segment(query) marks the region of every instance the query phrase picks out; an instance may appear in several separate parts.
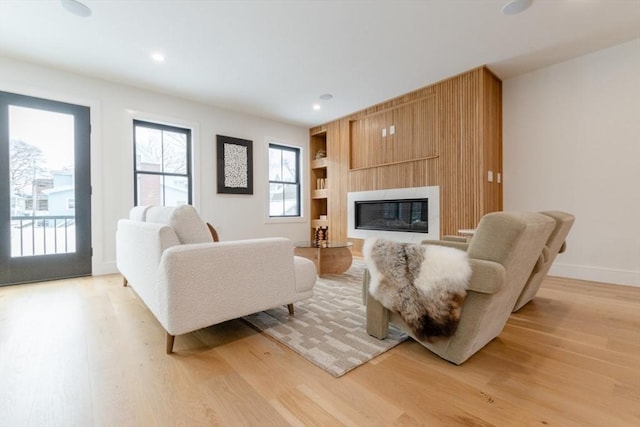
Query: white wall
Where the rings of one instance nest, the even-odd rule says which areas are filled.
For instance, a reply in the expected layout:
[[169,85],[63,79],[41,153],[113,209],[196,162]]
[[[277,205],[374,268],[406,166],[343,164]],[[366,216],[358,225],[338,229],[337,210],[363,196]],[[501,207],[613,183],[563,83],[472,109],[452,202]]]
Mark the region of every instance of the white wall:
[[640,38],[629,42],[503,81],[504,141],[504,210],[565,210],[576,215],[576,221],[568,239],[567,253],[558,256],[550,274],[581,279],[640,286]]
[[[132,145],[132,121],[133,117],[160,121],[193,128],[194,160],[194,203],[205,220],[212,223],[223,240],[258,237],[281,236],[296,240],[308,240],[309,218],[296,222],[268,222],[267,217],[267,137],[284,144],[303,147],[302,159],[307,159],[308,129],[220,109],[174,97],[78,75],[37,65],[0,57],[0,90],[84,105],[91,107],[92,136],[92,233],[94,253],[93,274],[115,273],[115,235],[117,219],[126,217],[133,204]],[[216,157],[215,144],[216,134],[253,140],[254,195],[216,195]],[[303,181],[303,201],[307,198],[304,191],[307,187]],[[309,175],[305,170],[304,181]]]

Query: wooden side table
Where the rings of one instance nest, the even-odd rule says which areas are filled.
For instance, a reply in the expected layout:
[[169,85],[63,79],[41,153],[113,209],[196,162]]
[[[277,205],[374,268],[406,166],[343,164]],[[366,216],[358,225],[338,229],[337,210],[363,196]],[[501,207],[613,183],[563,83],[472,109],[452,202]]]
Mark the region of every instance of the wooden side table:
[[353,260],[351,252],[349,248],[354,244],[350,242],[342,242],[322,241],[317,244],[308,240],[307,242],[295,242],[294,254],[309,259],[314,262],[319,275],[332,274],[339,274],[343,273],[349,269]]

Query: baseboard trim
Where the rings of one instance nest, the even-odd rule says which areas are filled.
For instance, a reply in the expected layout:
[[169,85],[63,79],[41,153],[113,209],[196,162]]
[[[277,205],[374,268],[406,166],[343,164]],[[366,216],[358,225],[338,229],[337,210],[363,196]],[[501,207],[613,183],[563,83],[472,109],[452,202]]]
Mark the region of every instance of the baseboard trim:
[[640,287],[640,271],[627,270],[596,267],[589,266],[554,263],[549,271],[549,275],[584,280],[614,284]]
[[110,262],[94,263],[92,267],[92,275],[95,276],[111,274],[118,273],[118,270],[115,261]]

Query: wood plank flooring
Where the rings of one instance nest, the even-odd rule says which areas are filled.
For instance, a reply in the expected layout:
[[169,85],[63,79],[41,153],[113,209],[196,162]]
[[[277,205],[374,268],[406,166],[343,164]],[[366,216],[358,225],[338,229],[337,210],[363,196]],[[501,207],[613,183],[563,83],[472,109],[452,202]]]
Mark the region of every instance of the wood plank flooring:
[[338,379],[333,377],[239,319],[177,337],[173,356],[164,354],[164,331],[130,288],[123,288],[119,274],[0,288],[0,425],[5,426],[442,426],[640,426],[640,289],[548,277],[535,300],[512,317],[501,335],[460,367],[448,363],[410,340]]

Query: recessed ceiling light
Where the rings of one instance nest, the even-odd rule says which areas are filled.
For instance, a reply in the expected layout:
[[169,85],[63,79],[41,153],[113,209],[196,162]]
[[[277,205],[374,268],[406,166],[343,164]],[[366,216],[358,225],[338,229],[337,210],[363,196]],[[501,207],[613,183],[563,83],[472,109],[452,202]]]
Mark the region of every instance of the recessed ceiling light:
[[313,105],[313,109],[316,111],[320,110],[321,108],[320,104],[317,104],[317,103]]
[[327,101],[332,99],[333,97],[333,95],[328,93],[324,93],[326,94],[322,94],[319,98],[324,101]]
[[165,57],[162,53],[158,52],[155,52],[151,54],[151,57],[154,61],[159,62],[163,62],[165,61]]
[[532,4],[532,0],[512,0],[505,4],[502,9],[502,13],[509,16],[518,14],[529,8]]
[[88,17],[92,15],[92,12],[90,8],[82,3],[76,0],[60,0],[63,8],[69,12],[77,16],[82,17]]

